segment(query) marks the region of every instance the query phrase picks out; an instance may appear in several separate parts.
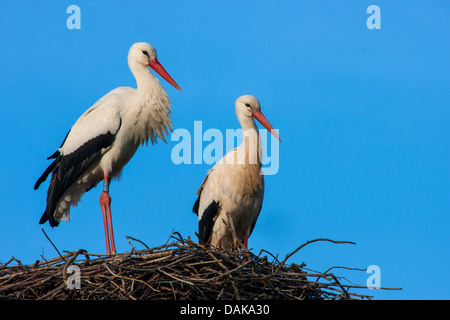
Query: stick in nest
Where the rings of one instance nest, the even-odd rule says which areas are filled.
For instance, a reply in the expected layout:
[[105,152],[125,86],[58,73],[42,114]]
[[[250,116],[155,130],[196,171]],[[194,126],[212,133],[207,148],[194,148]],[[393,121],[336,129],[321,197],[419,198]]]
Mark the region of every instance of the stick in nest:
[[[343,283],[342,279],[330,273],[310,272],[298,265],[287,265],[286,261],[307,244],[318,241],[330,241],[334,243],[349,243],[324,239],[318,239],[309,241],[292,252],[281,262],[271,254],[272,261],[243,250],[212,250],[210,246],[201,245],[189,239],[183,239],[179,233],[173,233],[167,244],[142,250],[135,250],[120,260],[105,255],[97,255],[80,250],[42,262],[26,265],[17,262],[17,266],[12,266],[16,259],[0,267],[0,299],[95,299],[99,300],[126,299],[144,300],[148,299],[161,300],[186,299],[198,300],[233,299],[290,299],[294,300],[305,299],[371,299],[367,295],[352,293],[352,289],[361,288],[352,284]],[[81,289],[68,290],[64,280],[66,276],[64,272],[70,264],[75,264],[80,268],[81,278]],[[320,281],[308,280],[320,277]]]

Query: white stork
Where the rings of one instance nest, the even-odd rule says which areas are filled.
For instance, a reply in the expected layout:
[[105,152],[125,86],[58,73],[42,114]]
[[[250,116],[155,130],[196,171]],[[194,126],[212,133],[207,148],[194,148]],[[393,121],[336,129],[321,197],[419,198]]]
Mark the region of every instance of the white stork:
[[103,216],[107,251],[108,255],[116,252],[111,217],[109,186],[112,178],[119,176],[123,168],[133,156],[140,145],[147,144],[149,137],[152,143],[156,142],[157,136],[165,142],[164,134],[168,135],[168,130],[172,130],[171,116],[171,101],[159,81],[150,71],[149,66],[173,86],[181,91],[180,88],[158,61],[156,51],[151,45],[142,42],[131,45],[128,55],[128,65],[137,82],[137,89],[129,87],[119,87],[109,92],[99,100],[80,117],[69,131],[59,149],[47,159],[55,159],[44,172],[35,185],[35,190],[45,181],[50,173],[52,174],[47,194],[47,203],[46,208],[40,220],[40,225],[48,221],[52,227],[58,226],[61,220],[69,221],[70,208],[76,206],[83,194],[103,180],[103,190],[100,197],[100,204]]
[[234,236],[248,248],[248,238],[253,230],[262,207],[264,192],[264,179],[261,169],[261,144],[257,127],[254,120],[255,118],[281,142],[277,134],[260,110],[260,103],[254,96],[245,95],[238,98],[235,103],[235,111],[243,130],[243,140],[242,144],[225,155],[209,172],[197,192],[198,197],[192,211],[198,215],[199,225],[199,242],[210,244],[215,247],[227,249],[231,248],[236,244]]

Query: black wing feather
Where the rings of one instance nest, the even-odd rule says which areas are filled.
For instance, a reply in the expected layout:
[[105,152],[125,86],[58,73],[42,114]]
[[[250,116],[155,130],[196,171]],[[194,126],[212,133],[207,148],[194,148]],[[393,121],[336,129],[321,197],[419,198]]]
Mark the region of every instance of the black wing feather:
[[194,213],[198,216],[199,205],[201,193],[200,194],[195,202],[192,210],[193,212]]
[[[199,221],[199,239],[200,243],[207,243],[211,235],[215,220],[219,212],[219,202],[215,201],[213,201],[205,210],[202,215],[202,217]],[[198,210],[198,205],[197,207],[197,212]],[[195,209],[195,204],[194,207]]]
[[[57,164],[57,160],[56,160],[52,162],[48,167],[37,181],[34,187],[34,190],[37,190],[42,183],[46,180],[48,176],[55,168]],[[57,153],[59,154],[58,150]]]
[[[57,161],[53,161],[37,181],[34,187],[34,190],[37,190],[42,183],[46,180],[49,174],[53,171],[57,164]],[[60,154],[59,150],[57,150],[57,151],[47,158],[47,160],[53,159],[57,159],[57,158]],[[61,148],[64,144],[71,130],[69,130],[69,131],[66,135],[60,147]]]
[[256,224],[258,218],[262,208],[262,202],[261,205],[259,209],[259,211],[255,218],[253,220],[251,225],[249,235],[248,235],[249,237],[252,233]]
[[[101,156],[102,149],[106,148],[112,145],[115,139],[117,133],[108,132],[90,140],[68,155],[61,155],[59,151],[55,152],[50,158],[54,157],[55,159],[36,182],[35,189],[37,189],[42,182],[45,181],[51,171],[52,173],[50,184],[47,194],[47,207],[38,223],[42,224],[48,221],[52,227],[57,226],[60,221],[56,221],[53,215],[57,205],[65,192],[85,171],[93,162],[99,160]],[[91,188],[96,185],[100,181],[97,181]]]

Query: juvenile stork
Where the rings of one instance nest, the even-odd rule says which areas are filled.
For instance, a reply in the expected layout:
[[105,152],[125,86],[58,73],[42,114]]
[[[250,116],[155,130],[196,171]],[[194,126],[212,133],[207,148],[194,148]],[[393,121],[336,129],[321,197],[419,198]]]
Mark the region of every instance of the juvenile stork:
[[119,87],[109,92],[82,114],[69,131],[59,149],[47,159],[54,159],[34,185],[35,191],[44,182],[51,172],[51,179],[47,194],[47,203],[46,208],[40,220],[40,224],[47,222],[53,227],[57,226],[61,220],[69,221],[70,208],[76,206],[83,194],[103,180],[103,190],[100,197],[100,205],[102,210],[105,233],[107,254],[116,253],[112,224],[110,204],[109,186],[112,178],[119,176],[123,168],[133,156],[140,145],[147,144],[149,138],[153,145],[158,137],[165,142],[164,135],[168,135],[168,130],[172,130],[171,116],[171,101],[159,81],[150,71],[147,67],[151,68],[172,85],[181,91],[180,88],[158,61],[155,49],[147,43],[140,42],[132,45],[128,54],[128,65],[137,82],[137,89],[129,87]]
[[254,96],[245,95],[238,98],[235,103],[235,111],[243,130],[243,140],[242,144],[225,155],[209,172],[197,192],[198,197],[192,211],[198,215],[199,227],[199,242],[211,244],[213,247],[228,249],[236,245],[235,236],[247,249],[248,245],[248,239],[253,230],[262,207],[264,192],[264,179],[261,169],[261,144],[259,136],[259,132],[254,120],[258,120],[274,137],[281,141],[269,122],[261,112],[260,103]]

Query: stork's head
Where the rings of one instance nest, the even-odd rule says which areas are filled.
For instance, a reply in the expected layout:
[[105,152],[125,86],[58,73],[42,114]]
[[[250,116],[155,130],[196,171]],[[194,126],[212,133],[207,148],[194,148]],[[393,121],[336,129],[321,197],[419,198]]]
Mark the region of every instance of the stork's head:
[[177,84],[159,62],[157,59],[157,55],[156,51],[153,46],[147,43],[143,42],[139,42],[134,44],[133,44],[129,51],[128,58],[129,63],[132,62],[139,64],[146,67],[150,67],[168,82],[176,88],[181,91],[180,87]]
[[262,114],[260,105],[259,100],[255,97],[251,95],[243,95],[236,100],[235,105],[236,114],[239,120],[243,118],[249,118],[247,119],[254,118],[259,122],[277,139],[281,142],[280,138],[264,115]]

